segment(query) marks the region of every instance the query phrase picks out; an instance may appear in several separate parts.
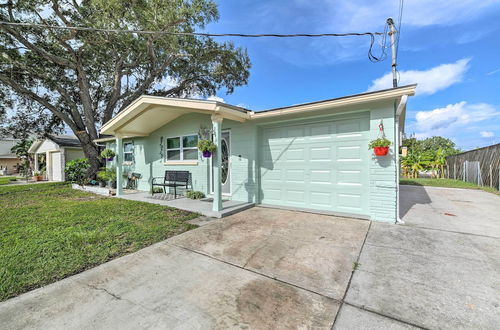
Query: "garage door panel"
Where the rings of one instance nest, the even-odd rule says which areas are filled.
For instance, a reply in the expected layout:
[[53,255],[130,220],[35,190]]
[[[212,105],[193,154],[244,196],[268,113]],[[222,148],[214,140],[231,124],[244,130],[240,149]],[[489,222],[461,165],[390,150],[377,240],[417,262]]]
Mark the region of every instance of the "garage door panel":
[[270,204],[283,205],[282,201],[283,193],[281,189],[278,189],[268,188],[264,190],[263,194],[263,198]]
[[338,195],[337,193],[337,206],[339,210],[342,210],[351,212],[353,211],[358,212],[362,210],[362,196],[358,194],[343,193],[339,193]]
[[309,157],[310,161],[324,161],[331,162],[332,160],[333,154],[333,150],[332,146],[319,146],[317,147],[310,147],[309,152]]
[[334,182],[333,171],[332,169],[312,169],[308,172],[310,173],[309,180],[310,184],[330,185]]
[[333,198],[333,194],[330,192],[319,192],[311,191],[310,196],[311,196],[311,200],[310,204],[315,207],[317,207],[323,209],[327,209],[332,207]]
[[362,170],[358,169],[358,170],[354,169],[350,169],[348,170],[338,170],[337,173],[337,181],[339,185],[363,185],[363,184],[366,180],[366,179]]
[[287,204],[296,206],[305,207],[306,205],[306,193],[301,187],[297,187],[297,189],[290,188],[285,191],[285,200]]
[[[264,129],[261,144],[261,203],[268,204],[362,214],[368,214],[368,160],[369,152],[367,148],[369,119],[367,117],[360,119],[355,119]],[[271,157],[266,157],[266,147],[267,153]]]
[[306,179],[306,171],[303,169],[286,169],[285,172],[285,181],[288,183],[297,183],[302,184]]

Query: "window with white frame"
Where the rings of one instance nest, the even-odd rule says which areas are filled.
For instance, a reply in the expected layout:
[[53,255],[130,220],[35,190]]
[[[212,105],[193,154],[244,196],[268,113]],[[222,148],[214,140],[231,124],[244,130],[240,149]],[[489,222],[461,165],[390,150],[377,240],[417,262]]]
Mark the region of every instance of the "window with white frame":
[[133,142],[125,142],[123,145],[123,149],[124,162],[133,162],[134,160],[133,154],[134,152],[134,146]]
[[196,135],[189,135],[185,136],[167,138],[166,145],[166,160],[169,161],[198,160],[198,148],[197,150],[198,136]]

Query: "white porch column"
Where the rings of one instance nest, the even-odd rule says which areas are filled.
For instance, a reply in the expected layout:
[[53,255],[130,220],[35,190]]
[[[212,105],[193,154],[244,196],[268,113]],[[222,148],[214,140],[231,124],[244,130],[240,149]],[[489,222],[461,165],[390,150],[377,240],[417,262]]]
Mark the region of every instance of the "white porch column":
[[214,142],[217,148],[214,154],[212,155],[213,159],[213,178],[214,184],[213,207],[213,211],[222,211],[222,195],[221,172],[221,130],[223,118],[220,114],[214,114],[211,116],[212,124],[213,124]]
[[123,158],[123,141],[121,137],[117,135],[115,140],[116,142],[116,149],[117,147],[116,155],[117,153],[116,162],[116,177],[117,175],[116,182],[117,187],[116,190],[116,195],[119,196],[123,195],[123,178],[122,174]]
[[34,171],[39,171],[39,163],[38,154],[36,153],[34,153]]

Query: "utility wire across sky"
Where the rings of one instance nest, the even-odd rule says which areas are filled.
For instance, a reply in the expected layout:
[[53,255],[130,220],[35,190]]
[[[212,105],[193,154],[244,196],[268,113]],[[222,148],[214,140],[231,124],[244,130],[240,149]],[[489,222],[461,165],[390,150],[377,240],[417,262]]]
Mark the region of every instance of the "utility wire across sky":
[[229,33],[214,33],[192,32],[183,32],[161,31],[139,30],[108,29],[76,26],[57,26],[44,24],[30,23],[16,22],[0,21],[0,25],[18,26],[27,27],[34,27],[52,29],[56,29],[93,32],[118,33],[145,34],[152,35],[169,35],[192,36],[224,37],[243,37],[247,38],[268,37],[286,38],[297,37],[335,37],[354,36],[377,35],[383,35],[383,32],[366,32],[358,33],[354,32],[350,33],[332,33],[310,34],[298,33],[300,34],[251,34]]

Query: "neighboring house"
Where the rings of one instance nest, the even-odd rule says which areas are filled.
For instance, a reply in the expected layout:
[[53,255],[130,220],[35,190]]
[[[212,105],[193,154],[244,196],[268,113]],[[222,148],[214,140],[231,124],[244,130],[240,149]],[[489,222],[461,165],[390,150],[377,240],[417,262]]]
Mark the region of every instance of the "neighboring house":
[[39,160],[39,155],[45,154],[46,166],[45,176],[48,181],[65,181],[65,176],[64,169],[67,162],[71,160],[84,157],[83,149],[79,140],[75,136],[63,135],[55,136],[49,135],[46,139],[34,141],[28,152],[33,154],[34,162],[34,171],[41,171]]
[[0,175],[8,175],[18,173],[18,167],[22,162],[22,160],[18,158],[15,154],[11,152],[11,148],[15,146],[18,142],[20,141],[12,138],[0,138]]
[[[139,172],[142,176],[138,183],[138,189],[150,192],[152,177],[163,177],[165,170],[186,170],[191,173],[193,189],[213,196],[213,210],[221,210],[221,198],[290,208],[303,209],[353,216],[374,220],[394,222],[398,217],[398,151],[403,130],[407,98],[414,94],[416,85],[402,87],[257,112],[214,101],[143,96],[139,98],[102,127],[101,132],[115,137],[95,141],[106,142],[118,152],[117,161],[118,195],[123,194],[123,171]],[[213,158],[203,158],[196,148],[200,126],[213,127],[213,139],[218,148]],[[376,157],[368,147],[369,142],[379,136],[379,126],[383,122],[386,137],[393,142],[388,156]]]

